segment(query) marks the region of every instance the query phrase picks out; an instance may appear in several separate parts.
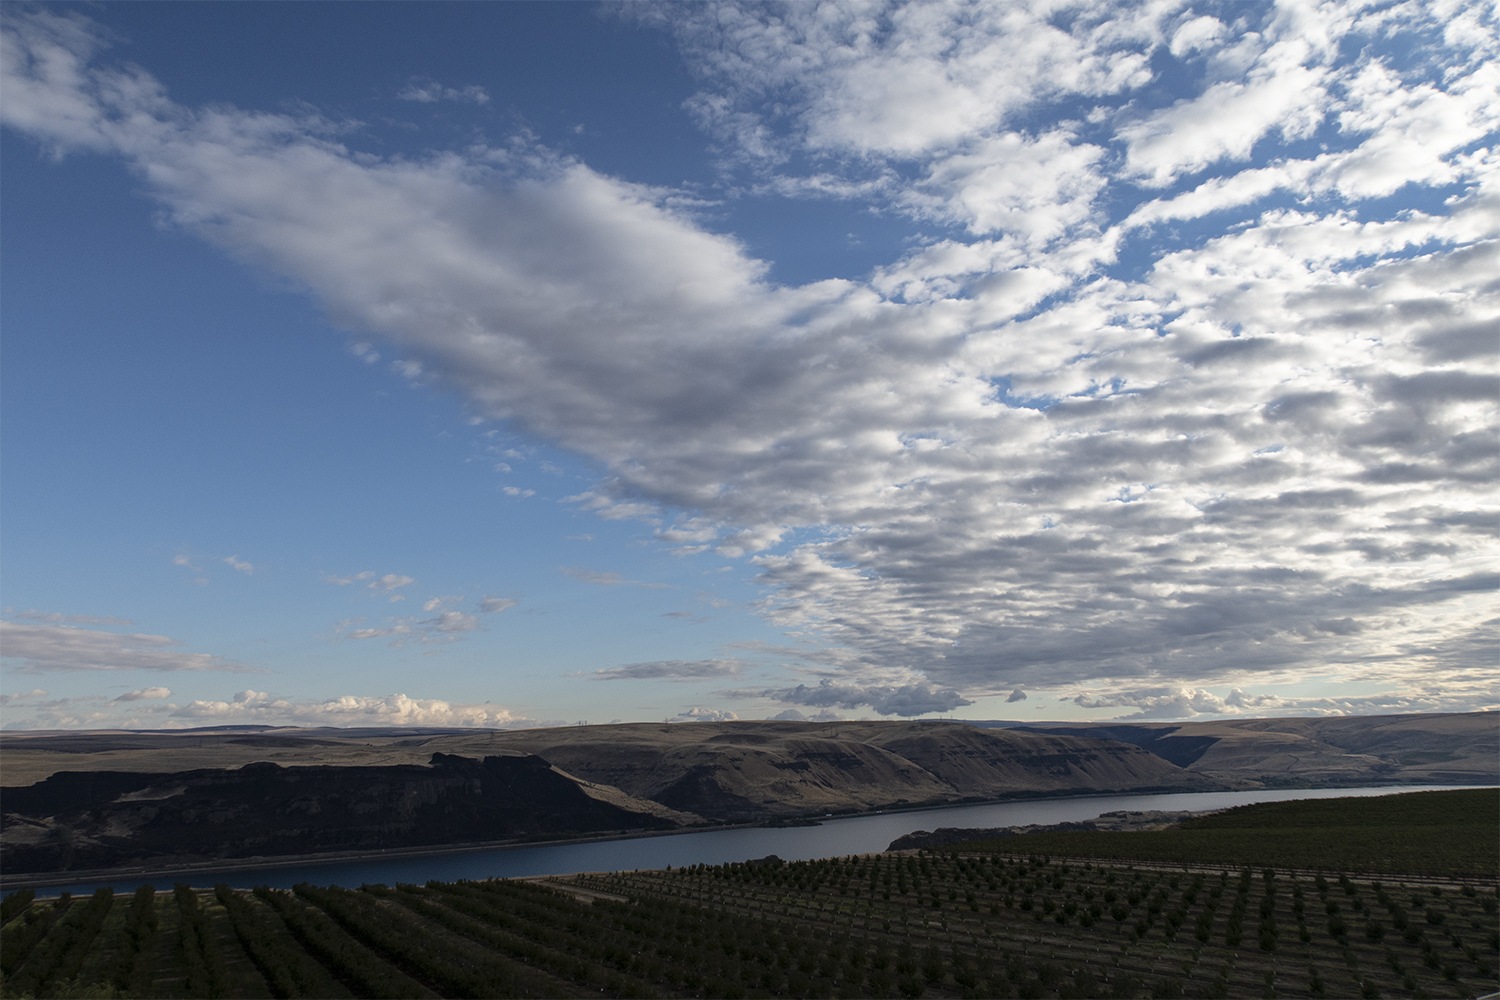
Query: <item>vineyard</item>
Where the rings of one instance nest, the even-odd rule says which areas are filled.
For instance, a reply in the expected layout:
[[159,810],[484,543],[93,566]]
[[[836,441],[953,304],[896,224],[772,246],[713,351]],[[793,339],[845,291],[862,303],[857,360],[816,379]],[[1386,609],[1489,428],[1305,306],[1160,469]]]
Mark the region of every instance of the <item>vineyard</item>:
[[1100,836],[1084,832],[1045,832],[1016,837],[971,842],[959,849],[1032,853],[1119,860],[1266,867],[1286,866],[1363,872],[1373,875],[1409,873],[1500,878],[1500,798],[1495,789],[1459,789],[1354,798],[1259,803],[1190,818],[1175,828]]
[[525,881],[247,891],[194,889],[40,900],[19,892],[5,898],[0,963],[6,997],[468,997],[625,996],[875,997],[1478,996],[1498,989],[1497,891],[1493,882],[1375,880],[1250,869],[1213,871],[1001,854],[921,853],[786,863],[774,861]]

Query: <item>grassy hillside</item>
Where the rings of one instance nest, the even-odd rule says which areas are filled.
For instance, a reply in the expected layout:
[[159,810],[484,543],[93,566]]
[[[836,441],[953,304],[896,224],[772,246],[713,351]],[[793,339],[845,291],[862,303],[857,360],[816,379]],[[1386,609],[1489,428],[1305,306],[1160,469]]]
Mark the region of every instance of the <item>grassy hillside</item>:
[[1362,798],[1317,799],[1255,804],[1190,819],[1176,829],[1134,832],[1045,832],[953,845],[950,850],[983,851],[1136,861],[1306,868],[1377,873],[1421,873],[1500,878],[1500,789],[1419,792]]

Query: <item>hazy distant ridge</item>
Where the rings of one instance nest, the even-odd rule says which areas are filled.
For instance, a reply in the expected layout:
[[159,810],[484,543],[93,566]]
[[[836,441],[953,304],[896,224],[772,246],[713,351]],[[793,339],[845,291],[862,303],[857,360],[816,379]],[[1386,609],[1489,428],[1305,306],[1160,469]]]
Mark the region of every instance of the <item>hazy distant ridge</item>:
[[1315,785],[1402,783],[1443,784],[1482,784],[1500,780],[1500,712],[1454,714],[1219,720],[1205,722],[1062,724],[1035,727],[1034,731],[1118,740],[1142,747],[1193,772],[1217,781],[1258,785],[1304,787]]

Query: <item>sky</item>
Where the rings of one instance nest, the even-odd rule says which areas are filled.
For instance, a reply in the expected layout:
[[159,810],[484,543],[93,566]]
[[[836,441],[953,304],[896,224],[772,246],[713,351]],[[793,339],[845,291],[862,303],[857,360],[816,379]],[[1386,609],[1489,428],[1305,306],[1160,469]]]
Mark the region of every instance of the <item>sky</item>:
[[1500,707],[1500,436],[1500,7],[1482,2],[871,3],[64,3],[0,6],[0,724],[8,729],[260,725],[499,726],[769,718],[1091,720],[1467,711]]

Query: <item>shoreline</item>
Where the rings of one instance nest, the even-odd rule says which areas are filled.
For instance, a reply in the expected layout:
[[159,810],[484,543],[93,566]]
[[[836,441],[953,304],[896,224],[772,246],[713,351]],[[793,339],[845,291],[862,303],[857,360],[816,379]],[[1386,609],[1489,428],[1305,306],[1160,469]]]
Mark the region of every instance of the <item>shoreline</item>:
[[[199,876],[355,862],[435,857],[484,852],[638,840],[746,829],[775,829],[791,826],[821,825],[826,822],[884,815],[918,813],[955,808],[1053,800],[1177,794],[1209,794],[1238,791],[1329,791],[1343,787],[1390,790],[1393,794],[1414,786],[1400,783],[1385,785],[1283,787],[1255,789],[1218,788],[1187,790],[1157,787],[1128,790],[1068,790],[1019,792],[994,798],[894,806],[853,812],[775,818],[753,822],[713,823],[671,830],[615,831],[599,834],[536,840],[508,840],[327,852],[179,863],[158,868],[144,865],[59,872],[19,873],[12,877],[0,873],[0,895],[27,889],[37,890],[83,883],[141,880],[161,881],[167,885]],[[1500,787],[1459,785],[1443,786],[1422,785],[1417,787]]]
[[[1181,789],[1154,787],[1134,790],[1030,791],[988,799],[890,806],[856,812],[832,813],[768,818],[753,822],[711,823],[669,830],[639,830],[532,840],[505,840],[296,854],[178,863],[159,868],[143,865],[55,872],[19,873],[13,877],[0,873],[0,895],[19,890],[58,887],[76,883],[120,881],[153,877],[167,882],[197,875],[233,873],[359,861],[438,857],[468,853],[634,840],[735,830],[820,825],[826,821],[884,815],[914,813],[959,807],[1055,799],[1181,793]],[[1227,788],[1193,790],[1207,792],[1236,790]]]

